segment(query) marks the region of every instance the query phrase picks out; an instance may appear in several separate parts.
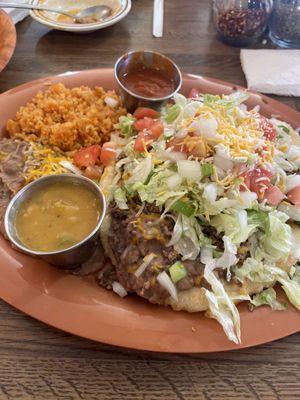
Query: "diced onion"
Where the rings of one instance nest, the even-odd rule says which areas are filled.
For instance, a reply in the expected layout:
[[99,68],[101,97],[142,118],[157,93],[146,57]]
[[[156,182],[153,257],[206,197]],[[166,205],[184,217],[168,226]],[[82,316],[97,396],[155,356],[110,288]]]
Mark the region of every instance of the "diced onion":
[[176,132],[174,136],[177,138],[181,139],[187,136],[188,132],[188,129],[184,128],[179,129],[177,132]]
[[240,228],[241,230],[246,229],[248,224],[247,213],[245,210],[241,210],[237,212],[237,217],[239,222]]
[[172,246],[177,243],[180,239],[182,235],[183,232],[182,229],[181,219],[179,215],[177,219],[177,220],[173,229],[173,231],[171,239],[168,243],[167,246]]
[[143,262],[138,268],[135,272],[134,274],[138,279],[141,276],[148,266],[156,256],[154,253],[150,253],[150,254],[144,257]]
[[66,160],[63,160],[59,162],[60,165],[71,172],[78,175],[82,175],[82,174],[81,170],[72,163],[70,161]]
[[214,158],[214,165],[224,171],[227,171],[232,169],[233,167],[233,163],[231,160],[224,157],[220,155],[215,155]]
[[290,175],[286,177],[286,188],[285,193],[289,192],[289,191],[298,186],[300,186],[300,175]]
[[201,179],[201,166],[199,162],[198,161],[186,160],[182,160],[184,161],[179,161],[177,162],[178,172],[181,177],[186,178],[193,181],[196,181]]
[[178,301],[178,297],[177,290],[174,284],[171,279],[165,271],[164,271],[157,276],[157,280],[162,287],[166,289],[172,298],[176,301]]
[[203,103],[199,101],[190,101],[184,108],[184,118],[193,118],[199,109],[200,108],[203,106]]
[[217,185],[216,183],[209,183],[206,185],[205,186],[203,194],[203,197],[210,202],[215,202],[217,198],[217,194],[218,190]]
[[182,181],[182,177],[177,173],[174,173],[174,174],[170,176],[166,179],[166,183],[169,189],[172,190],[179,186],[180,185]]
[[212,138],[216,136],[216,132],[217,130],[218,124],[215,118],[211,116],[210,118],[202,117],[199,118],[195,120],[191,123],[190,128],[194,128],[196,134],[201,135],[208,138]]
[[201,263],[205,264],[205,265],[212,262],[213,260],[213,251],[212,247],[207,246],[203,246],[201,249],[201,253],[200,258]]
[[121,297],[125,297],[127,295],[127,291],[125,289],[119,282],[115,281],[112,283],[112,287],[113,291]]
[[160,158],[164,160],[169,160],[175,162],[183,160],[186,160],[187,157],[185,153],[175,151],[161,150],[159,153]]
[[233,162],[231,159],[230,155],[229,148],[225,146],[220,144],[215,146],[216,154],[214,157],[214,165],[222,170],[227,171],[233,168]]
[[104,100],[104,101],[108,106],[112,108],[115,108],[119,105],[119,101],[116,99],[112,97],[108,96],[106,96]]

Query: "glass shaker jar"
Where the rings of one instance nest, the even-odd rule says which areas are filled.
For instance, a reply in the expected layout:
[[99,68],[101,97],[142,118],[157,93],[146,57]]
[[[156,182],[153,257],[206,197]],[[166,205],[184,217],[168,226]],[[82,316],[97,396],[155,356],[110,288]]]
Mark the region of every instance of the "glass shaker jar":
[[217,31],[219,39],[224,42],[233,46],[247,46],[256,42],[259,37],[263,34],[267,26],[268,18],[271,12],[272,0],[214,0],[213,7],[214,21]]
[[290,48],[300,48],[300,0],[274,0],[274,7],[269,21],[270,37],[273,42],[281,47]]

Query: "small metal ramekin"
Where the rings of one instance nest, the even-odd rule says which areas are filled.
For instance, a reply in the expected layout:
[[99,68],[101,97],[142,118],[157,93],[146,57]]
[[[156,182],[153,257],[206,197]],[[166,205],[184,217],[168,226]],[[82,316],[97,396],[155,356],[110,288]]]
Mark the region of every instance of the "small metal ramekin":
[[[98,185],[88,178],[82,176],[70,174],[60,174],[43,177],[29,184],[20,190],[13,198],[10,202],[6,210],[4,222],[6,233],[9,239],[16,248],[21,251],[32,256],[41,258],[50,263],[63,268],[73,268],[86,261],[96,248],[98,240],[99,230],[104,218],[106,211],[106,203],[104,195]],[[22,203],[29,198],[35,192],[55,183],[60,183],[67,182],[80,186],[84,186],[94,193],[99,200],[99,209],[101,209],[101,213],[96,226],[88,236],[78,243],[63,250],[47,252],[33,250],[24,245],[19,238],[15,226],[15,220],[17,212]]]
[[[182,83],[182,75],[177,65],[170,59],[162,54],[151,51],[142,50],[140,51],[132,51],[121,56],[117,61],[114,68],[115,78],[119,86],[122,100],[125,106],[129,112],[133,112],[138,106],[157,108],[164,102],[168,100],[176,93],[180,90]],[[138,69],[144,67],[163,72],[164,74],[174,82],[174,91],[167,96],[154,98],[141,96],[129,90],[122,82],[120,78],[127,73]]]

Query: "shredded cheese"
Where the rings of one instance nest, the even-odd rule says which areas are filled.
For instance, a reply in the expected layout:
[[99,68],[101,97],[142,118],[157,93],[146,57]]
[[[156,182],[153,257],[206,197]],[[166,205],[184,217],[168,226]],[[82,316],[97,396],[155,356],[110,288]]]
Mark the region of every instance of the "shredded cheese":
[[[257,153],[258,157],[263,159],[264,161],[272,162],[274,154],[274,144],[265,139],[263,131],[261,130],[257,121],[257,113],[250,113],[250,116],[243,118],[238,116],[236,110],[234,116],[228,114],[224,106],[218,105],[214,105],[214,108],[202,105],[197,111],[196,116],[207,117],[213,115],[218,124],[217,132],[219,137],[207,138],[205,141],[203,137],[198,137],[198,140],[201,141],[201,145],[208,156],[212,151],[212,145],[221,144],[229,148],[230,154],[232,157],[237,158],[243,157],[250,158],[253,154]],[[184,125],[186,126],[194,120],[190,118],[184,121]]]
[[28,183],[41,177],[56,174],[66,173],[66,169],[58,163],[64,160],[69,160],[69,158],[61,154],[39,144],[35,143],[31,143],[30,147],[26,154],[27,158],[25,165],[24,177],[27,183]]

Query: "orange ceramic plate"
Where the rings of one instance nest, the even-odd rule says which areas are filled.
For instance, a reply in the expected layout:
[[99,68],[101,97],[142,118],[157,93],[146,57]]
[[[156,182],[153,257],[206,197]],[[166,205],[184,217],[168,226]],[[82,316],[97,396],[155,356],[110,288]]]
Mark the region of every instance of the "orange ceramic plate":
[[0,73],[4,69],[7,64],[12,56],[15,48],[16,42],[16,31],[14,23],[9,15],[4,12],[4,11],[0,9]]
[[[228,341],[222,329],[215,320],[206,318],[201,314],[189,314],[185,312],[174,312],[167,308],[152,305],[139,298],[133,296],[122,299],[113,293],[99,287],[94,281],[69,275],[37,259],[31,258],[12,249],[8,243],[1,237],[0,242],[0,295],[2,299],[22,311],[50,325],[83,337],[102,342],[137,349],[167,352],[206,352],[230,350],[260,344],[284,337],[300,330],[300,313],[290,306],[286,312],[273,312],[265,306],[251,313],[245,304],[240,305],[242,332],[242,345],[238,346]],[[29,100],[41,89],[50,83],[62,82],[68,86],[86,85],[90,86],[101,85],[107,88],[112,88],[116,86],[111,68],[65,74],[35,81],[18,87],[0,95],[0,128],[4,133],[6,120],[14,115],[17,109]],[[261,104],[262,112],[267,116],[274,114],[295,126],[300,126],[300,114],[286,106],[260,94],[252,94],[248,104],[253,105]],[[182,92],[186,93],[193,87],[212,94],[229,93],[237,88],[227,83],[192,75],[185,75]]]

